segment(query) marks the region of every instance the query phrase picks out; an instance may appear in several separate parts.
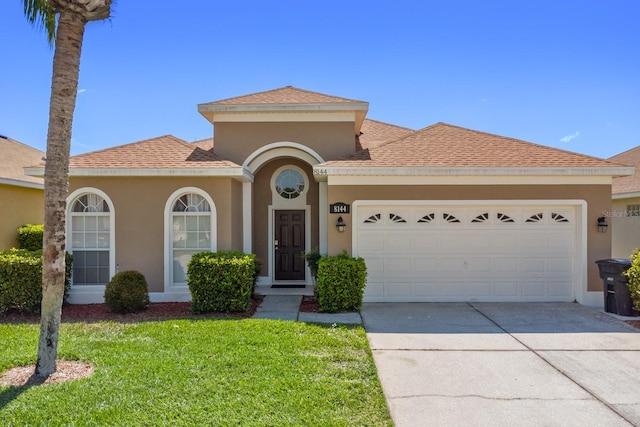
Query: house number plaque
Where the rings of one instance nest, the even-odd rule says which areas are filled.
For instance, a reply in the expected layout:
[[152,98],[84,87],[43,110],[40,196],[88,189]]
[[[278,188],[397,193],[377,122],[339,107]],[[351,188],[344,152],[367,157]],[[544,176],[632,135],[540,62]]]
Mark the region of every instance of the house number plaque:
[[349,214],[350,212],[350,205],[345,203],[339,202],[340,203],[330,204],[330,213],[333,214]]

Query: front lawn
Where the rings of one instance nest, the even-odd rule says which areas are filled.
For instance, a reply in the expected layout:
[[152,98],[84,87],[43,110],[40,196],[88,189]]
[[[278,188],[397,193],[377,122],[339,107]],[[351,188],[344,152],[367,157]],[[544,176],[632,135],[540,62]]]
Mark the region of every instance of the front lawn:
[[[122,426],[285,426],[373,426],[392,425],[364,331],[361,327],[334,327],[293,322],[251,319],[182,319],[131,323],[104,322],[96,323],[62,323],[58,357],[67,360],[82,360],[95,365],[95,371],[90,378],[63,383],[24,387],[0,387],[0,426],[99,425]],[[39,324],[0,324],[0,373],[11,367],[35,363]]]

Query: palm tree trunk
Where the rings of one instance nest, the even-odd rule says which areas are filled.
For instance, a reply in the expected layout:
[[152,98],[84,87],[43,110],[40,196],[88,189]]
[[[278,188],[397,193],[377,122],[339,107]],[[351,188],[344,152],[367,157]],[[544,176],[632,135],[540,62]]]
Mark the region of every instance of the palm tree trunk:
[[65,280],[65,267],[66,199],[68,191],[69,162],[72,124],[76,100],[82,42],[86,20],[81,14],[63,10],[59,17],[55,46],[47,141],[44,196],[45,202],[45,217],[43,242],[44,256],[42,276],[43,282],[40,334],[35,375],[45,377],[56,371],[57,345]]

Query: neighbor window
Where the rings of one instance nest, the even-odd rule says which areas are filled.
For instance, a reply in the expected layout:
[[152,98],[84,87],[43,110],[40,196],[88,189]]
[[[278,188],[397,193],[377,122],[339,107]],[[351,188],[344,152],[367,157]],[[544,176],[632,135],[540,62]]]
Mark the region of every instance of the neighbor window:
[[627,216],[631,217],[632,216],[636,216],[634,217],[640,216],[640,204],[634,204],[632,205],[627,205]]
[[105,285],[110,280],[111,214],[109,206],[102,196],[92,193],[84,193],[73,199],[70,205],[70,224],[71,238],[70,251],[73,255],[73,269],[72,280],[74,285]]

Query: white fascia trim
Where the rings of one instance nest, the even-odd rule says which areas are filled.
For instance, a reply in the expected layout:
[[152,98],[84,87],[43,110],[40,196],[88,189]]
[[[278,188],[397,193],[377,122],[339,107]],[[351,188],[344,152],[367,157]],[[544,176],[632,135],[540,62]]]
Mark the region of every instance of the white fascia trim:
[[253,182],[253,173],[261,166],[267,162],[276,158],[283,157],[293,157],[304,161],[311,165],[314,165],[326,161],[316,151],[304,145],[293,142],[284,141],[264,145],[249,155],[245,160],[242,165],[247,174],[251,176]]
[[623,199],[632,198],[639,198],[640,196],[640,192],[634,192],[630,193],[624,193],[614,194],[612,197],[613,200]]
[[[348,185],[352,186],[357,185],[394,185],[398,186],[419,185],[529,185],[611,185],[611,177],[607,176],[328,176],[323,178],[331,185]],[[323,181],[322,177],[315,176],[318,181]]]
[[36,183],[6,178],[0,178],[0,184],[13,186],[20,187],[38,189],[43,190],[44,188],[44,183]]
[[350,111],[322,111],[318,112],[296,111],[278,111],[276,112],[233,112],[215,113],[212,120],[216,123],[272,122],[355,122],[357,113]]
[[218,113],[241,112],[245,113],[256,112],[291,112],[338,111],[367,111],[369,106],[368,102],[355,102],[351,103],[337,102],[332,103],[317,103],[293,104],[289,103],[269,104],[238,104],[234,105],[226,104],[198,104],[198,111],[201,113]]
[[485,168],[479,167],[363,167],[328,167],[319,165],[314,167],[314,175],[339,176],[481,176],[485,175],[493,176],[609,176],[609,177],[633,174],[635,168],[621,167],[595,167],[575,168],[571,167],[563,168],[559,167],[549,168],[542,167],[536,168],[509,168],[489,167]]
[[69,175],[74,176],[146,176],[151,177],[162,176],[166,177],[183,176],[229,177],[235,178],[241,181],[253,181],[253,176],[241,167],[234,167],[232,168],[138,168],[71,168]]

